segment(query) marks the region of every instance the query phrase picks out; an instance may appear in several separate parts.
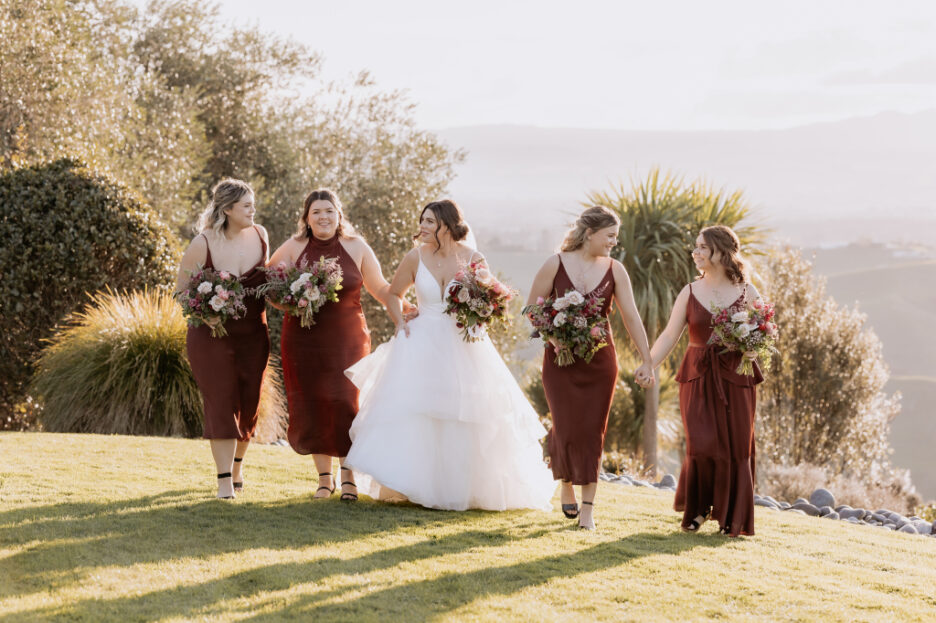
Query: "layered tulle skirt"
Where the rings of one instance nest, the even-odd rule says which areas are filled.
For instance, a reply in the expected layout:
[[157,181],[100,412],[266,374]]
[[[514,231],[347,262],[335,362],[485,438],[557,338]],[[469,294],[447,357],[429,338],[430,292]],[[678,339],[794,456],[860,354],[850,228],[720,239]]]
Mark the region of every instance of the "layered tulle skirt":
[[449,316],[428,310],[410,323],[410,336],[398,335],[345,372],[360,391],[360,409],[350,429],[352,445],[345,462],[358,474],[361,491],[378,498],[382,486],[426,507],[454,510],[473,508],[496,510],[523,508],[548,509],[556,485],[542,458],[540,440],[547,432],[488,337],[473,343],[465,342]]

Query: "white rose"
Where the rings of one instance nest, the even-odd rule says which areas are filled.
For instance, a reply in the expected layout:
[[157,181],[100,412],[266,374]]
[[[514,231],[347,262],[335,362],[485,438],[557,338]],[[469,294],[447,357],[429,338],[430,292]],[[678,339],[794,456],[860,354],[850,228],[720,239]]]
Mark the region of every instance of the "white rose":
[[221,310],[225,306],[225,301],[216,295],[210,299],[209,304],[216,312]]
[[467,288],[460,288],[457,294],[456,299],[461,303],[467,303],[470,299],[470,293]]
[[312,274],[308,273],[303,273],[299,278],[290,284],[290,289],[293,294],[297,293],[309,280]]
[[222,285],[220,284],[219,284],[215,286],[214,290],[216,293],[220,293],[224,289]]
[[567,297],[563,296],[556,299],[553,305],[553,309],[560,311],[566,309],[570,305],[570,301]]
[[478,282],[484,285],[488,285],[493,282],[494,279],[493,276],[488,269],[482,268],[476,272],[476,278]]
[[483,317],[487,318],[492,314],[493,310],[493,306],[489,304],[485,304],[481,310],[479,310],[479,314]]
[[741,311],[736,313],[731,316],[731,320],[736,323],[740,323],[748,321],[748,313],[745,311]]
[[566,322],[567,316],[564,312],[560,312],[554,317],[553,321],[553,325],[557,327],[563,326]]
[[746,338],[749,334],[751,330],[749,325],[745,324],[740,324],[742,325],[738,325],[735,331],[736,336],[740,338]]
[[210,282],[204,281],[197,287],[197,291],[202,294],[206,294],[212,291],[212,286]]
[[318,288],[313,288],[307,291],[306,297],[310,302],[314,303],[319,301],[322,296]]
[[585,299],[583,295],[577,291],[573,291],[566,296],[566,297],[571,305],[579,305],[584,303]]

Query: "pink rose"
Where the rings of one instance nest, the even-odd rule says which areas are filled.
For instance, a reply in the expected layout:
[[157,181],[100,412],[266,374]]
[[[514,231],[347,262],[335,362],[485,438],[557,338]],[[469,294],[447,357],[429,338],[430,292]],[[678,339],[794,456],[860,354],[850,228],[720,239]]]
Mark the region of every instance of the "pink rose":
[[599,338],[603,336],[603,330],[600,326],[595,326],[590,330],[590,334],[592,337]]
[[303,308],[307,306],[308,305],[308,301],[307,300],[303,298],[298,301],[298,307]]
[[231,274],[226,271],[222,271],[219,273],[219,277],[223,280],[227,280],[231,278]]
[[541,297],[537,297],[536,302],[537,305],[543,305],[545,301],[545,299],[544,298],[540,296]]
[[230,296],[231,292],[223,289],[222,290],[218,292],[218,296],[223,300],[228,300]]

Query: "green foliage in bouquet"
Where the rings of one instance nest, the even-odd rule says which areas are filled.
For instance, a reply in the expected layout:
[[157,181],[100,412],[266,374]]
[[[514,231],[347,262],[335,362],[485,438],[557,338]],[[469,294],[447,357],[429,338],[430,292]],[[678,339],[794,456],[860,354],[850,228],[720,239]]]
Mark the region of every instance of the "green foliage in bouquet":
[[33,362],[41,346],[41,340],[49,336],[56,324],[89,300],[87,294],[108,287],[115,289],[166,286],[173,281],[179,250],[175,237],[150,208],[127,188],[81,167],[78,163],[65,159],[51,163],[9,170],[0,176],[0,264],[3,268],[0,291],[0,412],[9,413],[24,399],[24,389],[31,375]]
[[[56,333],[39,359],[32,390],[43,403],[42,424],[48,431],[196,437],[202,434],[203,410],[202,400],[186,356],[186,321],[177,303],[168,292],[149,290],[125,294],[97,293],[85,310],[72,316],[69,325]],[[268,371],[261,403],[261,429],[269,440],[281,437],[286,419],[284,403],[277,378]]]

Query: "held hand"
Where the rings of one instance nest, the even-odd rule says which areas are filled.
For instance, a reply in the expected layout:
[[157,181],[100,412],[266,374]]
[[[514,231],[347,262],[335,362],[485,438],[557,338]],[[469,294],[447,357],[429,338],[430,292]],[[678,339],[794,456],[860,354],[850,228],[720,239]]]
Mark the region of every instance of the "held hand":
[[396,331],[396,335],[399,335],[401,331],[404,333],[405,337],[409,337],[410,333],[410,329],[406,320],[404,319],[401,323],[397,324]]
[[656,381],[653,369],[649,364],[644,363],[635,370],[634,374],[636,382],[642,387],[647,388],[653,386]]
[[757,359],[757,355],[756,351],[745,351],[743,354],[743,358],[748,360],[753,361]]
[[209,317],[205,319],[205,324],[211,328],[215,328],[222,324],[221,320],[216,317]]
[[418,307],[414,306],[407,301],[403,301],[403,317],[406,322],[412,321],[414,319],[419,316],[419,311]]

